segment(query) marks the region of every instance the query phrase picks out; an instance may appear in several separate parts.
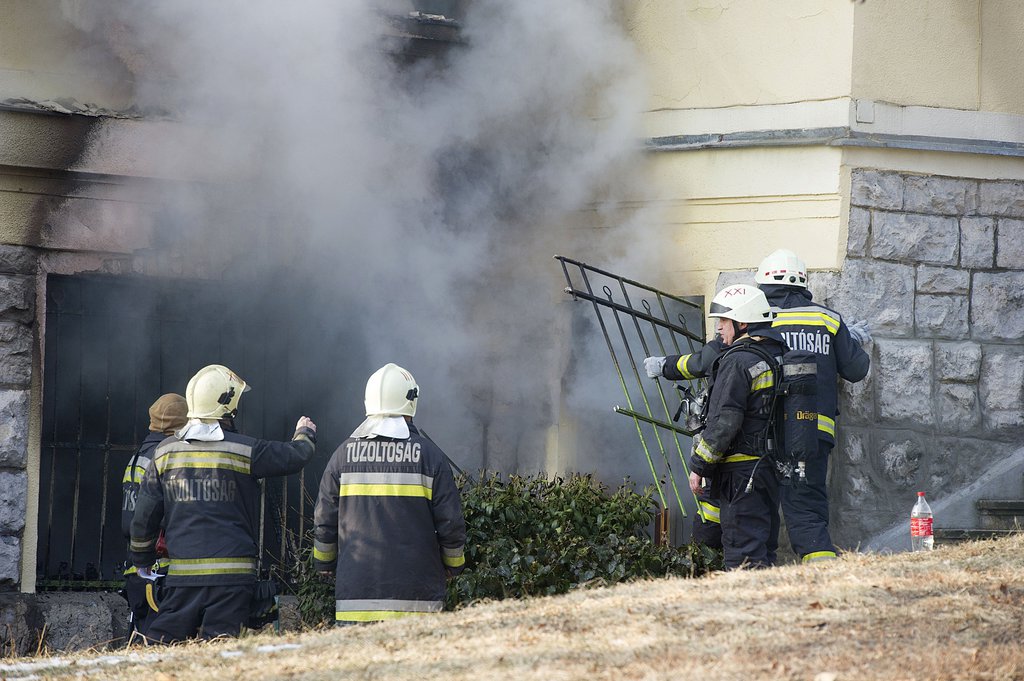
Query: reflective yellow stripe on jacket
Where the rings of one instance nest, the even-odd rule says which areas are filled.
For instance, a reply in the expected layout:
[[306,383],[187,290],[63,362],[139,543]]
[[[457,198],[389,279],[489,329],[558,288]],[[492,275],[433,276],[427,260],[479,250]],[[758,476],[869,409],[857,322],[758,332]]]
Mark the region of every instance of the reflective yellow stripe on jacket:
[[677,371],[682,375],[684,379],[693,379],[698,378],[688,368],[689,361],[695,356],[692,352],[691,354],[681,355],[676,364]]
[[696,456],[710,464],[717,464],[722,458],[724,454],[713,449],[700,435],[694,437],[694,447],[693,451]]
[[439,612],[443,609],[443,601],[419,601],[388,599],[350,599],[350,600],[336,600],[336,621],[359,622],[366,622],[395,619],[413,615],[420,615]]
[[167,575],[180,577],[237,574],[256,575],[256,564],[254,559],[250,557],[219,557],[215,558],[185,559],[170,558]]
[[390,473],[355,472],[340,474],[339,479],[339,497],[362,496],[390,496],[421,497],[428,500],[432,499],[433,478],[424,474],[414,473]]
[[335,561],[337,558],[337,551],[338,547],[337,543],[333,543],[329,544],[314,540],[313,551],[313,558],[318,561],[330,563]]
[[442,562],[446,567],[455,568],[462,567],[465,563],[464,551],[462,547],[454,548],[448,548],[442,547]]
[[149,457],[139,456],[136,460],[134,466],[127,466],[122,479],[122,483],[140,484],[143,476],[150,463]]
[[777,327],[801,325],[806,326],[821,326],[826,328],[830,334],[834,335],[838,332],[840,321],[823,310],[804,308],[793,308],[784,310],[776,310],[776,316],[772,324],[773,328]]
[[210,446],[209,451],[184,442],[161,446],[156,457],[156,468],[162,476],[167,470],[180,469],[219,469],[232,471],[247,475],[251,473],[251,447],[240,443],[230,442],[204,443]]

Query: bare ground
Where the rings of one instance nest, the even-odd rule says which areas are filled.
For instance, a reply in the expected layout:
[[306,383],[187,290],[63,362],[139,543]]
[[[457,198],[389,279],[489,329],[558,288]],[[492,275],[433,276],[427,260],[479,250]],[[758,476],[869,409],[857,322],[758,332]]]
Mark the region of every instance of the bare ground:
[[1014,537],[939,548],[933,552],[890,556],[849,554],[832,563],[717,574],[700,580],[668,579],[578,591],[566,596],[482,604],[456,612],[365,626],[284,636],[262,635],[208,644],[2,661],[0,675],[5,679],[92,678],[157,681],[185,680],[340,679],[457,680],[511,679],[530,681],[557,679],[808,679],[819,681],[862,679],[1024,679],[1024,534]]

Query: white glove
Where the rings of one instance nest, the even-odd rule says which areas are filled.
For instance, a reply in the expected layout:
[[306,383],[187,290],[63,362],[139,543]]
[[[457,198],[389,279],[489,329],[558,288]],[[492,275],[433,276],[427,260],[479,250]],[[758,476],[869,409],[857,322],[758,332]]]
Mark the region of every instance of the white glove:
[[644,366],[646,373],[649,378],[659,378],[663,376],[662,372],[666,361],[666,357],[648,357],[644,359]]
[[863,346],[871,342],[872,338],[870,333],[870,329],[868,321],[864,320],[856,321],[847,326],[852,338],[859,344]]
[[154,581],[163,575],[155,572],[149,567],[137,567],[137,575],[142,578],[150,581]]

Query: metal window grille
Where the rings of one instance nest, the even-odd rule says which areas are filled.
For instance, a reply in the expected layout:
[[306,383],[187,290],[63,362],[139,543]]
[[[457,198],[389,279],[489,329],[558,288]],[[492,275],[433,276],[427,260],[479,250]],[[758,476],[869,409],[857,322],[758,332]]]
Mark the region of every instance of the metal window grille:
[[697,502],[688,485],[688,459],[691,433],[673,420],[680,401],[669,380],[648,378],[643,367],[644,357],[675,355],[698,352],[704,344],[705,331],[702,298],[686,298],[674,296],[644,284],[563,256],[554,256],[561,264],[567,285],[564,291],[577,300],[591,303],[625,401],[625,406],[614,406],[614,411],[633,420],[642,450],[654,481],[660,508],[656,525],[656,540],[662,543],[682,543],[686,535],[684,523],[670,524],[669,517],[678,509],[681,518],[687,518],[696,510]]
[[[217,283],[218,296],[211,297],[209,282],[160,281],[133,277],[50,275],[47,280],[37,559],[38,589],[105,589],[120,584],[127,547],[121,532],[121,481],[125,467],[148,433],[148,406],[162,393],[183,391],[193,371],[209,363],[225,363],[258,388],[247,394],[238,421],[240,433],[277,440],[289,436],[302,399],[290,393],[289,353],[274,346],[266,329],[259,329],[243,306],[226,306],[219,302],[231,296],[223,283]],[[263,480],[259,532],[260,568],[263,575],[284,562],[296,560],[297,542],[309,527],[317,486],[328,456],[321,452],[299,475]]]

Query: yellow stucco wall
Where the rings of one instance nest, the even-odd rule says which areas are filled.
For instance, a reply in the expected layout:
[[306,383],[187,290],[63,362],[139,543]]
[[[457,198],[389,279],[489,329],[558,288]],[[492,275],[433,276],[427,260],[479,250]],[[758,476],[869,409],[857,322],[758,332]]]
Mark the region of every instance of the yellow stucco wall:
[[679,153],[652,153],[649,159],[663,199],[663,218],[668,226],[672,252],[666,284],[671,291],[713,297],[719,272],[754,268],[763,257],[777,248],[788,247],[802,254],[811,269],[833,269],[841,265],[838,243],[846,237],[840,234],[842,203],[840,173],[842,150],[822,146],[712,150]]
[[648,63],[652,95],[650,109],[713,107],[791,102],[850,94],[850,61],[854,10],[851,3],[832,0],[787,0],[781,3],[762,0],[684,0],[673,2],[652,2],[648,0],[625,0],[627,25]]
[[[859,126],[863,132],[1016,141],[1023,123],[1012,118],[1024,113],[1024,3],[1017,0],[958,0],[954,2],[797,0],[782,2],[751,0],[683,0],[679,2],[624,1],[626,23],[645,60],[651,92],[646,118],[648,135],[661,139],[770,130],[810,130]],[[668,279],[675,292],[712,296],[719,272],[752,268],[772,249],[785,246],[797,251],[812,269],[841,269],[846,248],[849,168],[874,167],[966,177],[1019,177],[1024,166],[1019,159],[964,153],[816,146],[771,146],[652,152],[649,165],[675,246]],[[917,108],[911,112],[885,103]]]
[[[110,109],[122,109],[130,106],[133,80],[123,65],[110,54],[95,47],[95,40],[73,24],[77,20],[82,28],[90,28],[88,6],[75,0],[58,3],[33,0],[4,0],[0,5],[0,101],[11,98],[24,98],[35,101],[68,98]],[[53,4],[60,4],[64,15],[57,19]],[[120,73],[121,77],[100,76]]]
[[958,0],[954,2],[924,2],[900,0],[873,0],[857,4],[853,45],[853,96],[902,104],[1024,114],[1024,80],[1019,76],[1024,62],[1024,4],[1017,0]]

